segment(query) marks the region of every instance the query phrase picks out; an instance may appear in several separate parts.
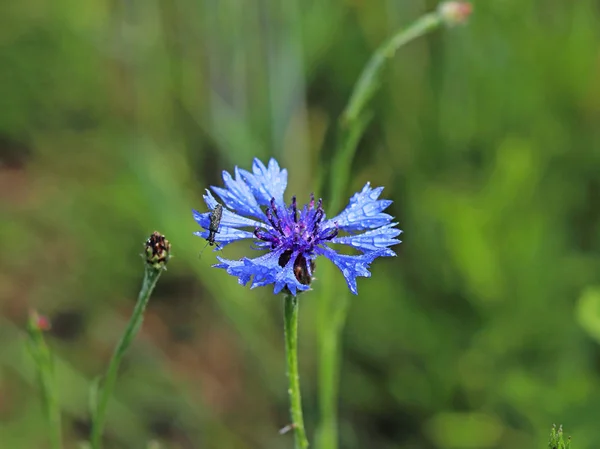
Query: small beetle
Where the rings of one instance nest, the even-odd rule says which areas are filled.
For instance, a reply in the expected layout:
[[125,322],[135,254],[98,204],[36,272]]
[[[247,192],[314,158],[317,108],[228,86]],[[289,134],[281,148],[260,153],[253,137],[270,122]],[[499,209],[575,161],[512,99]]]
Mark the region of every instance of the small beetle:
[[210,223],[208,229],[209,233],[206,239],[207,241],[207,245],[211,246],[216,245],[219,250],[220,248],[218,243],[215,239],[217,233],[219,233],[219,228],[222,217],[223,208],[221,204],[217,204],[211,212],[209,216]]
[[207,238],[207,242],[212,246],[216,244],[219,245],[215,241],[215,234],[219,232],[219,226],[222,218],[222,214],[223,208],[221,204],[217,204],[210,214],[210,221],[208,231],[209,229],[209,234]]

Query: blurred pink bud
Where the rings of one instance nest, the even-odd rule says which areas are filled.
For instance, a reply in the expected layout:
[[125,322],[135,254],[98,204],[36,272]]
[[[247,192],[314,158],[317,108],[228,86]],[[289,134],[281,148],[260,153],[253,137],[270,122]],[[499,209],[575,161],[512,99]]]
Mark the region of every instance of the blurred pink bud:
[[471,15],[473,8],[471,4],[467,2],[459,1],[448,1],[441,3],[438,10],[440,15],[446,24],[451,25],[457,25],[465,23],[469,16]]
[[51,329],[51,323],[48,317],[44,316],[39,316],[36,323],[38,328],[43,331],[47,331]]
[[30,322],[32,326],[42,331],[47,331],[51,329],[51,323],[48,317],[43,315],[39,315],[36,311],[32,310],[30,313]]

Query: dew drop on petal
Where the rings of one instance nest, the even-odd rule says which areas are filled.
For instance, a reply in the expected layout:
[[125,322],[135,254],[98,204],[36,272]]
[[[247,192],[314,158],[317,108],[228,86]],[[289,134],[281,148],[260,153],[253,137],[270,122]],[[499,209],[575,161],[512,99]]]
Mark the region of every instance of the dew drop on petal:
[[374,215],[378,213],[378,208],[376,203],[369,203],[362,207],[363,212],[366,216],[370,216]]
[[386,246],[388,239],[384,237],[378,236],[373,238],[373,244],[377,246],[382,247]]
[[349,221],[354,221],[358,219],[358,215],[354,212],[349,212],[347,215],[348,222]]

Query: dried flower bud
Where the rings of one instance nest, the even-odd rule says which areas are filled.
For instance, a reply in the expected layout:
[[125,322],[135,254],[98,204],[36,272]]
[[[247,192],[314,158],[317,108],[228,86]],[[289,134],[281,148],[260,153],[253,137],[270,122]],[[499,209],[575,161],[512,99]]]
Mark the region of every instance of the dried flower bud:
[[145,256],[147,263],[157,270],[160,269],[165,269],[167,263],[170,257],[170,252],[171,246],[168,240],[161,234],[155,231],[149,238],[145,244]]
[[461,1],[448,1],[440,4],[438,11],[440,15],[446,24],[451,26],[463,24],[465,23],[472,12],[473,8],[470,3]]

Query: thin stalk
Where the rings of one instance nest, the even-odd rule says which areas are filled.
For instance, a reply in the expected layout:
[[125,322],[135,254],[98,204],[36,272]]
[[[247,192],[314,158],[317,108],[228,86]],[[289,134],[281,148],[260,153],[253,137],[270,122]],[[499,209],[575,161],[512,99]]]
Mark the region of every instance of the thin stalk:
[[96,409],[92,419],[91,444],[93,449],[101,449],[101,439],[106,417],[107,406],[115,386],[119,367],[125,354],[142,323],[143,319],[143,314],[153,290],[163,270],[149,265],[146,265],[142,287],[139,293],[138,299],[132,315],[128,323],[127,327],[112,356],[106,375],[104,384],[100,391]]
[[[352,163],[357,147],[372,118],[367,106],[380,85],[380,76],[387,61],[403,46],[437,28],[445,22],[439,10],[424,15],[407,28],[399,31],[380,46],[374,53],[363,70],[356,83],[348,103],[339,120],[337,146],[331,165],[335,170],[335,176],[328,176],[331,211],[337,211],[343,206],[342,202],[348,187]],[[317,431],[317,448],[322,449],[338,449],[338,416],[337,412],[339,389],[341,335],[346,321],[349,303],[348,292],[338,288],[330,279],[323,287],[319,311],[319,394],[320,420]],[[322,183],[326,177],[321,177]],[[331,276],[324,276],[325,280]]]
[[[318,448],[337,448],[338,442],[338,411],[339,383],[341,360],[341,336],[345,323],[350,301],[347,292],[337,287],[334,283],[330,282],[324,291],[330,292],[330,298],[335,298],[335,300],[326,301],[319,310],[321,320],[320,330],[319,365],[319,380],[320,420],[316,435]],[[327,323],[323,323],[323,316],[327,316]],[[334,275],[333,269],[329,275]]]
[[62,449],[62,432],[61,413],[55,376],[54,377],[53,363],[46,382],[48,383],[47,389],[48,393],[47,417],[50,429],[50,434],[51,444],[53,449]]
[[386,62],[392,58],[400,48],[431,31],[443,24],[443,19],[438,10],[424,15],[407,28],[399,31],[382,44],[373,54],[361,73],[354,87],[347,105],[340,118],[338,126],[338,144],[330,167],[335,167],[335,176],[330,176],[330,199],[328,203],[337,210],[346,191],[352,162],[357,147],[372,117],[367,110],[367,106],[380,85],[380,77]]
[[48,427],[50,444],[52,449],[62,449],[62,435],[61,412],[58,394],[58,389],[54,372],[54,364],[53,355],[50,349],[47,345],[43,336],[43,330],[40,326],[40,317],[34,312],[30,318],[28,329],[29,337],[29,350],[35,363],[38,381],[42,396],[42,404]]
[[380,74],[387,60],[394,56],[397,51],[403,46],[435,29],[443,23],[443,19],[440,12],[436,11],[424,15],[418,19],[406,29],[400,30],[380,46],[375,52],[363,70],[353,90],[347,106],[342,115],[342,120],[350,123],[358,118],[363,111],[366,105],[378,87]]
[[306,449],[309,445],[305,431],[302,409],[300,383],[298,369],[297,345],[298,337],[298,302],[297,297],[290,294],[284,294],[284,326],[287,364],[287,375],[289,383],[289,387],[288,391],[290,398],[290,412],[294,434],[295,444],[295,449]]

